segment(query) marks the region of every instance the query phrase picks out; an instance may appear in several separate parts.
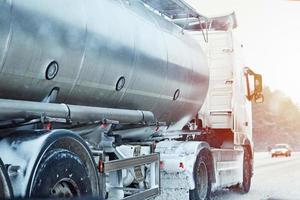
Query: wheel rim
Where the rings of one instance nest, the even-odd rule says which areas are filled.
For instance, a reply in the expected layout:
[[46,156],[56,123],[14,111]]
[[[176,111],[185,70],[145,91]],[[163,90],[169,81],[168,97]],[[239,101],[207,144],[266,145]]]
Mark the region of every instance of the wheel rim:
[[198,167],[197,172],[198,185],[197,189],[199,196],[199,198],[204,200],[205,199],[207,195],[208,185],[208,175],[207,168],[204,162],[201,162]]
[[80,191],[76,183],[71,179],[62,179],[56,183],[51,190],[51,197],[63,197],[67,198],[76,197],[80,196]]

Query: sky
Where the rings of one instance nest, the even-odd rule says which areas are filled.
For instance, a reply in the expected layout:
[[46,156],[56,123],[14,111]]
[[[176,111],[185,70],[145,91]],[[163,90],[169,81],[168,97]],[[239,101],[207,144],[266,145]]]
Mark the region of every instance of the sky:
[[282,0],[185,0],[194,6],[200,13],[208,16],[221,15],[235,11],[237,19],[238,25],[236,32],[238,39],[243,45],[243,53],[246,66],[250,67],[263,75],[264,84],[268,86],[273,90],[280,90],[292,98],[293,101],[300,105],[300,0],[296,1]]

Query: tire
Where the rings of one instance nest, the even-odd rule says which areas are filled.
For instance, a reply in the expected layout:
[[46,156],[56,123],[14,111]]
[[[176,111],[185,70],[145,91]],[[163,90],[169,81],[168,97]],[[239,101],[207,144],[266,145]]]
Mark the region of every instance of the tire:
[[240,192],[243,193],[248,193],[250,189],[251,185],[252,173],[252,168],[251,153],[248,147],[244,147],[244,151],[243,166],[243,181],[241,185],[240,183]]
[[211,161],[212,163],[211,158],[208,151],[201,151],[198,156],[194,166],[193,174],[195,182],[195,188],[194,190],[190,190],[190,200],[208,200],[210,199],[211,187]]
[[1,159],[0,160],[0,199],[11,199],[13,198],[13,194],[11,184],[8,175],[6,171],[6,169]]
[[43,157],[38,167],[32,182],[30,193],[29,197],[34,198],[44,198],[49,197],[53,198],[60,197],[67,198],[87,196],[92,196],[92,189],[90,180],[87,169],[83,163],[80,159],[78,155],[68,150],[64,149],[55,149],[46,153]]

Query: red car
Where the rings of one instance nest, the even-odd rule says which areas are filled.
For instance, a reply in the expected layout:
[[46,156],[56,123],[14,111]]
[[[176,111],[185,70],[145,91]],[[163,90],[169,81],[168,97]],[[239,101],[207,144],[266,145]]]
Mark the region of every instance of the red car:
[[291,149],[289,145],[287,144],[277,144],[271,149],[271,153],[272,157],[283,156],[290,157],[291,155]]

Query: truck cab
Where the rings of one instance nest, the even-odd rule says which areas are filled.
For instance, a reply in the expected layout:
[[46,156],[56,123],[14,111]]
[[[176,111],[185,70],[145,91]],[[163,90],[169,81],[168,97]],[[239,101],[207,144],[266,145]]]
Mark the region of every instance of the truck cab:
[[[185,133],[180,141],[175,143],[165,142],[160,148],[172,146],[174,152],[181,152],[177,154],[183,154],[189,152],[194,152],[192,157],[189,153],[189,158],[174,158],[176,153],[171,154],[163,150],[159,151],[166,164],[171,159],[174,167],[177,159],[181,161],[182,165],[178,164],[177,166],[186,166],[185,170],[189,185],[189,199],[205,199],[213,191],[223,188],[238,188],[241,192],[246,193],[250,190],[253,167],[252,115],[252,103],[259,103],[263,102],[262,88],[262,76],[256,73],[244,64],[242,57],[242,45],[236,40],[235,31],[237,25],[235,14],[231,14],[203,20],[203,24],[198,26],[198,31],[193,30],[186,33],[192,35],[205,51],[210,73],[209,87],[205,101],[197,116],[184,129]],[[197,27],[193,21],[193,29]],[[166,171],[172,171],[170,166]]]
[[241,187],[245,192],[249,191],[251,179],[245,180],[245,170],[240,170],[245,167],[245,161],[243,162],[245,155],[249,157],[250,161],[249,165],[252,176],[253,166],[252,115],[252,101],[258,101],[261,97],[261,86],[262,84],[260,75],[253,72],[250,68],[245,66],[242,55],[242,45],[236,40],[235,31],[237,25],[234,13],[228,15],[226,26],[223,30],[217,28],[208,30],[207,36],[207,41],[201,40],[198,36],[198,41],[205,47],[210,70],[210,79],[209,88],[206,100],[203,107],[199,112],[199,118],[202,122],[202,126],[208,129],[209,144],[211,145],[215,169],[216,178],[216,182],[212,188],[226,187],[234,185],[238,183],[242,184],[247,181],[246,185]]

